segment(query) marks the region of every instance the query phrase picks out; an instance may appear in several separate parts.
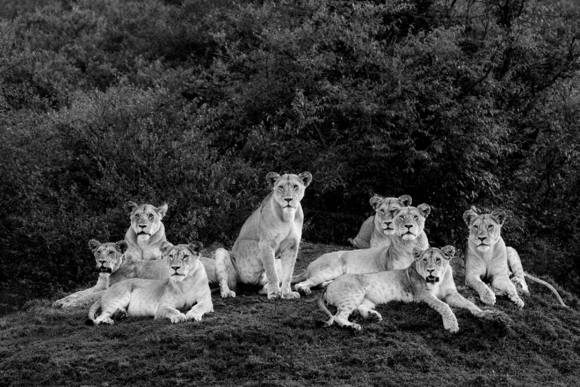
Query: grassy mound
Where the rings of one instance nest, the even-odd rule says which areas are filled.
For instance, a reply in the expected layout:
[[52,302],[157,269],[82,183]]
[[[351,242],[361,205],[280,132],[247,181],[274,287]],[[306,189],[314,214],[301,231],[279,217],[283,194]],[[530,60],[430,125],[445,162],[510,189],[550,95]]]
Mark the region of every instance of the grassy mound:
[[[203,321],[172,325],[165,321],[142,318],[128,318],[111,326],[88,327],[84,324],[87,310],[81,309],[63,311],[50,308],[50,300],[35,300],[27,303],[25,309],[0,318],[0,386],[124,386],[128,385],[286,386],[440,385],[445,386],[568,386],[576,384],[580,376],[580,318],[578,299],[564,292],[564,300],[573,307],[569,310],[560,307],[549,291],[536,284],[530,284],[532,295],[524,298],[526,305],[521,311],[505,298],[500,298],[495,309],[499,311],[495,319],[479,320],[463,310],[455,310],[461,332],[452,335],[443,329],[441,317],[424,304],[391,303],[377,308],[385,320],[379,323],[368,322],[355,317],[363,328],[359,333],[336,327],[322,328],[326,317],[316,306],[317,290],[311,296],[289,301],[269,301],[265,296],[241,295],[234,299],[223,300],[214,294],[215,313],[205,316]],[[303,243],[296,269],[298,273],[322,253],[341,247]],[[461,287],[462,295],[475,298],[475,293]],[[457,267],[456,283],[461,285],[461,269]]]

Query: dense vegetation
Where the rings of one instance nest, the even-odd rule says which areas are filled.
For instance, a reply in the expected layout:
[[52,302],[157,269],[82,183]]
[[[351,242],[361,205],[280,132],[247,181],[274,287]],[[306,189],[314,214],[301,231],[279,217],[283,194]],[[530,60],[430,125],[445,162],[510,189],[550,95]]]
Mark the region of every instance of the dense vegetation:
[[[444,330],[441,316],[425,304],[393,302],[376,308],[385,319],[379,323],[356,319],[363,327],[359,333],[336,327],[322,328],[327,316],[318,310],[316,300],[319,291],[297,300],[270,301],[264,296],[246,295],[224,300],[217,295],[213,297],[215,313],[205,315],[202,321],[176,324],[145,318],[128,318],[109,326],[85,326],[86,308],[64,310],[51,308],[48,300],[28,301],[23,310],[0,318],[0,385],[7,386],[183,386],[301,387],[320,386],[475,386],[479,387],[506,386],[537,387],[554,386],[577,386],[580,375],[580,316],[578,298],[566,295],[565,300],[573,309],[562,309],[547,288],[531,283],[531,297],[525,297],[526,307],[519,309],[505,297],[499,299],[494,309],[502,318],[481,321],[465,310],[456,310],[460,331],[454,335]],[[341,246],[303,243],[297,268],[302,271],[307,264],[324,252],[337,250]],[[461,289],[466,297],[478,297],[475,291]],[[456,278],[461,282],[462,272],[457,269]]]
[[573,0],[380,0],[372,1],[308,0],[299,1],[155,0],[5,0],[0,10],[0,231],[0,295],[36,296],[84,285],[95,276],[86,242],[92,237],[104,242],[122,239],[129,220],[121,207],[128,200],[170,205],[165,222],[169,240],[179,243],[192,239],[229,246],[243,222],[267,191],[265,173],[312,171],[314,178],[303,202],[306,215],[304,238],[310,242],[342,243],[354,234],[371,209],[367,201],[372,193],[413,196],[414,203],[429,203],[433,208],[426,230],[433,245],[453,244],[461,249],[467,233],[461,214],[473,205],[483,210],[501,207],[511,214],[503,233],[509,244],[519,248],[526,270],[549,277],[576,293],[580,293],[579,226],[575,213],[580,203],[579,149],[580,95],[580,6]]

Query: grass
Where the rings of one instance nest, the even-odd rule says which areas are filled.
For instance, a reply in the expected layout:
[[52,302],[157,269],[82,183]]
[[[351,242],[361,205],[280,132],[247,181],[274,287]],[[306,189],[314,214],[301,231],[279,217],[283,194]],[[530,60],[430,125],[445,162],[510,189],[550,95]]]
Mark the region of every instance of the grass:
[[[385,320],[379,323],[359,321],[364,328],[360,333],[336,327],[322,328],[326,317],[316,306],[317,290],[310,296],[288,301],[269,301],[265,296],[245,295],[225,300],[214,294],[214,313],[205,316],[202,322],[175,324],[143,318],[129,318],[110,326],[89,327],[84,324],[86,309],[58,310],[50,308],[51,300],[31,300],[22,310],[0,318],[0,386],[289,386],[397,386],[420,385],[456,386],[577,386],[580,375],[580,316],[578,299],[563,291],[564,300],[573,307],[569,310],[559,307],[551,294],[540,285],[530,284],[532,295],[524,298],[526,305],[521,311],[505,298],[500,298],[495,308],[505,313],[505,319],[496,321],[480,320],[461,310],[455,310],[461,331],[454,335],[444,330],[440,316],[424,304],[391,303],[377,308]],[[296,271],[300,271],[321,254],[341,247],[303,243]],[[461,284],[462,268],[458,269],[455,283]],[[473,297],[474,292],[461,288],[462,295]]]

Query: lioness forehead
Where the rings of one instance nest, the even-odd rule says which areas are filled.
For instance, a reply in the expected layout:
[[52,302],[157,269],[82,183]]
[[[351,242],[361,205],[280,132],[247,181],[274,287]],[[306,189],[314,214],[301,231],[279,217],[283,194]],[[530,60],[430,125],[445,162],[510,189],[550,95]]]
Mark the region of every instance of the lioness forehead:
[[136,207],[131,214],[132,215],[136,214],[151,213],[155,214],[156,212],[157,214],[156,209],[153,205],[149,204],[143,204]]
[[444,258],[444,256],[440,249],[431,247],[424,251],[423,252],[421,256],[423,258],[428,258],[428,259],[437,257]]
[[109,242],[108,242],[101,244],[95,251],[95,255],[98,255],[108,251],[114,250],[115,251],[119,251],[116,246],[115,243]]
[[491,214],[481,214],[483,215],[479,215],[473,220],[472,225],[474,224],[478,224],[477,225],[484,223],[487,224],[491,223],[496,224],[498,223],[491,217]]
[[295,184],[297,183],[303,185],[303,183],[301,179],[295,174],[284,174],[276,181],[275,185],[290,184]]
[[405,216],[414,215],[422,216],[421,214],[416,207],[401,207],[399,211],[395,214],[397,215],[401,215]]

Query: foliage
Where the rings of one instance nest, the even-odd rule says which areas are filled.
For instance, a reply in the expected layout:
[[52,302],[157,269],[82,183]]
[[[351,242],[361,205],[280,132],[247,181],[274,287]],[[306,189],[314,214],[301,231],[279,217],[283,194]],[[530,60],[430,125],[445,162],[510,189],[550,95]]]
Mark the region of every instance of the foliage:
[[109,240],[122,239],[128,222],[121,208],[126,200],[170,203],[165,225],[171,240],[200,239],[204,244],[231,244],[240,226],[267,191],[265,173],[312,171],[314,178],[303,202],[306,214],[304,236],[307,240],[342,243],[356,232],[371,209],[367,202],[371,194],[412,195],[414,204],[427,203],[434,207],[426,226],[431,243],[463,245],[467,232],[460,215],[473,204],[481,209],[506,208],[511,216],[504,230],[506,240],[521,251],[525,269],[549,276],[579,293],[578,223],[573,215],[578,202],[578,137],[579,43],[578,6],[573,0],[497,0],[273,1],[187,0],[181,1],[55,0],[39,2],[8,2],[0,15],[0,146],[4,158],[0,164],[0,194],[6,210],[0,214],[0,280],[3,288],[37,294],[79,286],[90,280],[91,258],[85,243],[91,238]]

